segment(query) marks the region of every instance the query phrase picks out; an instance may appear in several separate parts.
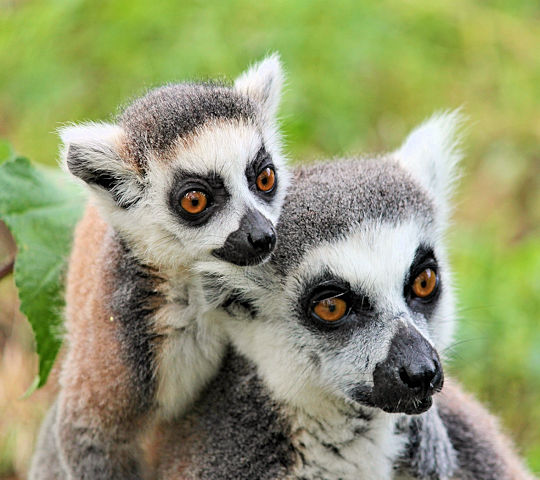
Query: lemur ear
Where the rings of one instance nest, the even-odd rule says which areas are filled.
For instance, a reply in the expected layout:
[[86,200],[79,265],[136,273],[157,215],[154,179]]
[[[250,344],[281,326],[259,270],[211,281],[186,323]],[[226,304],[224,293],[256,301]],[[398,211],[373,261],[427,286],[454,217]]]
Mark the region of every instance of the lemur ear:
[[62,162],[65,169],[89,185],[94,193],[99,196],[113,201],[122,208],[127,208],[140,198],[142,186],[140,176],[135,165],[121,158],[118,151],[124,132],[120,126],[102,123],[88,123],[79,125],[69,126],[61,128],[59,132],[64,145],[62,151]]
[[460,146],[461,141],[460,128],[463,122],[463,116],[459,110],[437,113],[411,132],[399,149],[394,154],[402,166],[408,170],[429,192],[446,215],[449,205],[449,201],[453,192],[455,183],[459,176],[459,164],[462,158]]
[[266,119],[269,120],[275,117],[279,104],[284,78],[283,68],[278,54],[274,53],[258,63],[254,65],[236,79],[234,86],[236,90],[246,95],[262,105],[262,110]]

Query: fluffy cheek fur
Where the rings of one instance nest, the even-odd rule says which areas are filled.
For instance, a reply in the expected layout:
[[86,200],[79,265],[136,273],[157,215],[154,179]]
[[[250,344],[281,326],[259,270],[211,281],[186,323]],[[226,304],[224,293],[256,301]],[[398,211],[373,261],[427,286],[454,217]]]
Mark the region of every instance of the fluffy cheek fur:
[[[263,317],[260,313],[255,318],[248,312],[239,308],[234,309],[224,323],[228,335],[239,350],[257,364],[259,373],[278,400],[294,405],[302,406],[312,409],[317,407],[316,399],[320,399],[327,387],[318,381],[320,374],[320,365],[316,359],[319,345],[314,339],[307,336],[305,330],[297,322],[294,311],[289,309],[284,299],[288,295],[280,289],[278,283],[269,288],[264,290],[268,294],[260,296],[256,306],[259,312],[264,311]],[[273,295],[278,295],[281,299],[278,303]],[[284,324],[281,319],[289,321]]]

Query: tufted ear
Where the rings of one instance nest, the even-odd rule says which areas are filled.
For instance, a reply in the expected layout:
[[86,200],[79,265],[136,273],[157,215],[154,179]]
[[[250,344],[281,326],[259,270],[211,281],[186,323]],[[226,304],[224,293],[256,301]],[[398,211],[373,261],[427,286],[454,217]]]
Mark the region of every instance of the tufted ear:
[[134,164],[123,159],[119,154],[119,147],[123,134],[122,128],[116,125],[101,123],[89,123],[85,124],[62,127],[59,132],[63,142],[62,157],[63,166],[73,175],[86,183],[96,195],[114,201],[119,207],[127,208],[137,202],[142,192],[142,182],[139,173]]
[[449,203],[456,181],[459,176],[459,166],[462,156],[460,145],[461,136],[459,131],[464,119],[459,110],[436,114],[419,126],[410,134],[402,145],[394,154],[402,166],[410,172],[429,192],[442,212],[446,215],[449,209]]
[[236,79],[234,87],[236,90],[246,95],[261,105],[264,116],[266,120],[270,120],[275,117],[279,104],[284,78],[281,62],[278,54],[274,53],[258,63],[254,65]]

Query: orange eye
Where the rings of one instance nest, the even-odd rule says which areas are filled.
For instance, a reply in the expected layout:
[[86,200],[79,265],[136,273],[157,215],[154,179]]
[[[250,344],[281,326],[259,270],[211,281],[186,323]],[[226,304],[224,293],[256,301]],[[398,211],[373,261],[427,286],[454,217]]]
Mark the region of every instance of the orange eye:
[[259,174],[256,180],[256,184],[258,189],[263,192],[268,192],[272,190],[275,184],[275,173],[273,169],[269,167],[267,167]]
[[416,277],[412,286],[412,290],[417,297],[424,298],[430,295],[434,290],[437,284],[437,275],[434,270],[428,268],[425,270]]
[[198,191],[190,191],[184,195],[180,203],[182,208],[187,212],[191,214],[197,214],[202,212],[206,208],[207,204],[207,199],[206,195],[202,192]]
[[318,317],[325,321],[330,322],[335,322],[341,319],[346,314],[347,310],[347,304],[344,300],[340,298],[334,297],[335,298],[330,298],[320,301],[315,305],[314,312]]

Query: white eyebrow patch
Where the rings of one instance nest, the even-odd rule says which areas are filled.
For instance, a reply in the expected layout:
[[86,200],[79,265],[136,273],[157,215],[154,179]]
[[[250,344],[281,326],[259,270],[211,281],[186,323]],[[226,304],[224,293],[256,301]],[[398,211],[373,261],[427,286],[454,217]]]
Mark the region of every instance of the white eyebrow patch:
[[353,289],[359,289],[370,297],[378,299],[382,303],[395,304],[396,300],[403,298],[403,283],[418,247],[421,243],[432,244],[435,239],[429,239],[430,229],[420,219],[412,218],[402,223],[394,224],[375,221],[362,222],[353,232],[343,238],[324,243],[308,252],[297,273],[304,278],[315,275],[321,271],[330,270],[332,274],[348,282]]

